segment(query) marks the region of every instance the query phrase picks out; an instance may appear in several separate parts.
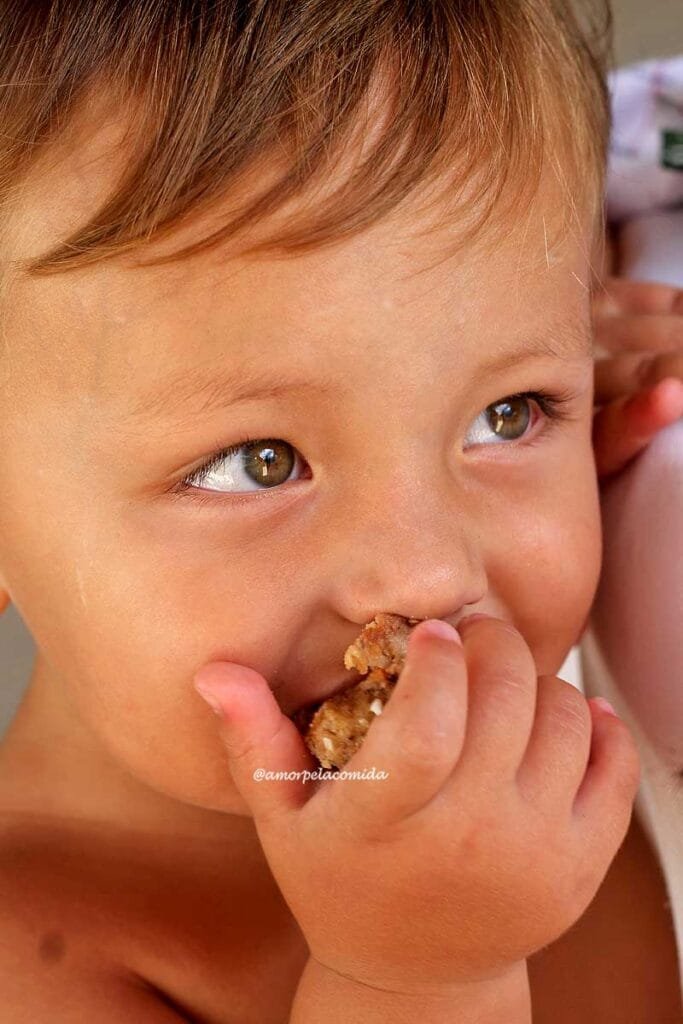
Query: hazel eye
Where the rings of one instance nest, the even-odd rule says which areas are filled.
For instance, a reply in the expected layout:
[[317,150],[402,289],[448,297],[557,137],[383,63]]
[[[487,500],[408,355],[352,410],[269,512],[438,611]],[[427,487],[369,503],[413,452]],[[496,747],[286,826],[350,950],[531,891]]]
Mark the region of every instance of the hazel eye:
[[518,440],[526,434],[533,420],[532,406],[529,397],[522,395],[515,395],[506,397],[486,407],[473,423],[469,429],[465,439],[465,448],[474,445]]
[[296,463],[296,456],[292,447],[288,443],[275,440],[270,441],[254,442],[244,446],[244,455],[242,463],[245,474],[256,483],[262,486],[273,487],[285,482],[289,477]]
[[292,445],[279,439],[265,439],[257,441],[248,441],[217,452],[210,459],[182,481],[183,488],[197,488],[220,492],[235,493],[276,488],[290,480],[293,472],[303,464],[302,458]]

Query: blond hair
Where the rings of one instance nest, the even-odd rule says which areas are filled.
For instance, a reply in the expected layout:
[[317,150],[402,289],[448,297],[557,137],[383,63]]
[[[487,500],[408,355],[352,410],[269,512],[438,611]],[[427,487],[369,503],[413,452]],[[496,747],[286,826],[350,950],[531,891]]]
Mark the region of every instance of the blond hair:
[[87,100],[107,86],[136,123],[129,157],[110,194],[87,222],[54,247],[22,266],[30,274],[59,272],[118,255],[169,233],[191,214],[209,210],[270,153],[288,156],[275,180],[207,236],[163,258],[165,262],[210,249],[270,215],[328,173],[362,113],[377,73],[390,67],[389,112],[367,155],[337,190],[255,248],[299,253],[367,227],[421,187],[446,175],[448,195],[464,199],[476,178],[477,216],[469,226],[468,236],[481,229],[501,199],[517,202],[534,191],[550,152],[574,202],[600,216],[610,112],[604,77],[612,22],[605,2],[583,5],[566,0],[142,0],[130,4],[113,0],[53,0],[46,5],[20,5],[0,20],[0,219],[9,209],[26,174]]

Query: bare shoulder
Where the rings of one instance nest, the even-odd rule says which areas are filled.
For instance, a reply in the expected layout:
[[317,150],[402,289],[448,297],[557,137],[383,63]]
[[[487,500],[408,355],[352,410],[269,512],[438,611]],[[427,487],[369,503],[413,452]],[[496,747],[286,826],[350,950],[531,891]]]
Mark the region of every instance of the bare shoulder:
[[77,968],[61,955],[57,936],[46,935],[36,957],[34,936],[19,922],[8,921],[3,910],[0,914],[0,988],[2,992],[2,1017],[4,1024],[24,1024],[28,1021],[49,1021],[53,1024],[74,1024],[81,1021],[97,1021],[103,1024],[129,1024],[133,1021],[143,1024],[180,1024],[191,1019],[167,1002],[163,995],[142,980],[102,968],[93,974]]
[[27,1021],[49,1020],[57,1024],[93,1019],[108,1024],[134,1020],[144,1024],[171,1024],[189,1020],[151,985],[117,960],[115,947],[102,941],[101,908],[82,870],[79,888],[74,852],[57,833],[12,816],[0,815],[0,984],[3,1024],[23,1024]]
[[[528,960],[535,1024],[573,1024],[577,1021],[597,1021],[608,1024],[683,1024],[683,1012],[678,966],[676,939],[663,875],[656,854],[634,812],[628,833],[591,905],[575,925],[557,941]],[[596,950],[605,969],[596,970]]]
[[165,842],[156,835],[131,834],[93,821],[60,820],[46,815],[6,814],[0,805],[0,1017],[2,1024],[48,1021],[67,1024],[91,1020],[109,1024],[123,1019],[148,1024],[178,1021],[223,1020],[238,1006],[243,1024],[280,1024],[285,1018],[309,951],[271,875],[254,870],[232,882],[222,842],[210,852],[191,837]]

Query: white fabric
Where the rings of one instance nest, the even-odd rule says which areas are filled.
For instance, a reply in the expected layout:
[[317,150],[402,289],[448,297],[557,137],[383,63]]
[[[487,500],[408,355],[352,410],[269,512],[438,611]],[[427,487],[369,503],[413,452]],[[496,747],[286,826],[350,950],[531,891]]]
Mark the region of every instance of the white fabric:
[[635,280],[656,282],[683,288],[683,208],[642,214],[624,223],[620,230],[620,255],[628,269],[628,276]]
[[676,171],[665,166],[665,132],[683,133],[683,56],[662,60],[653,60],[620,69],[610,76],[613,121],[607,189],[607,211],[610,222],[620,221],[648,211],[683,205],[683,155],[677,146],[675,155],[680,159],[680,168]]

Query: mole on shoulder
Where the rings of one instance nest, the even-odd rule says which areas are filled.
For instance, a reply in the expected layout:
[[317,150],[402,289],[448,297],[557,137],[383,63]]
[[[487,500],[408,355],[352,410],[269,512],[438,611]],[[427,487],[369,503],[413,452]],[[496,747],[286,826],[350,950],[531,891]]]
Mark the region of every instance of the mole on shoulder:
[[44,933],[39,944],[39,953],[40,957],[43,961],[52,963],[60,961],[64,957],[65,951],[65,942],[63,934],[57,930],[51,930]]

